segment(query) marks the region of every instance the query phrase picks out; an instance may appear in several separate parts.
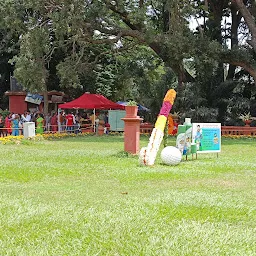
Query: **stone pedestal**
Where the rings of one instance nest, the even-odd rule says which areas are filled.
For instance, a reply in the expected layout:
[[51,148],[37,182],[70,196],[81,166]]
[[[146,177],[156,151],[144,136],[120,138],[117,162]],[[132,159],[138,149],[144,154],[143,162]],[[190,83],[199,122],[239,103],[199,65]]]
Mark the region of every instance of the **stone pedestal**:
[[140,139],[140,124],[143,119],[136,115],[132,116],[128,114],[129,115],[125,114],[127,115],[123,118],[122,119],[124,122],[124,150],[132,154],[138,154],[140,150],[140,143],[139,145]]

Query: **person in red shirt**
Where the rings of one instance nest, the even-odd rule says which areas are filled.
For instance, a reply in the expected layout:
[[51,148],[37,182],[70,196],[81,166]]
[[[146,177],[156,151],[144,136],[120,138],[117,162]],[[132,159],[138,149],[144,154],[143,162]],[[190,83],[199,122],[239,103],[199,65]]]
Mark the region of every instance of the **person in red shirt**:
[[57,121],[58,118],[57,113],[53,113],[53,114],[50,120],[51,130],[53,132],[57,132],[58,130],[58,119]]
[[5,134],[4,129],[4,119],[1,113],[0,116],[0,138],[2,136],[3,138]]
[[7,135],[11,135],[12,134],[12,130],[11,119],[12,115],[10,112],[10,114],[6,116],[5,121],[6,135],[7,137]]
[[66,116],[66,128],[67,132],[72,132],[74,127],[75,121],[75,117],[72,112],[67,115]]

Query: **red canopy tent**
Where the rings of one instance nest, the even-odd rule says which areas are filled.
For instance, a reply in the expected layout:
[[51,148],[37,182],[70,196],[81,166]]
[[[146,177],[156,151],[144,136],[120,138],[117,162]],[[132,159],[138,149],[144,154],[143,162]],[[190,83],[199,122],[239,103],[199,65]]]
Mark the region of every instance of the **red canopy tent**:
[[[98,94],[96,94],[84,93],[83,95],[76,99],[72,101],[67,103],[61,104],[58,107],[61,109],[93,109],[94,111],[94,116],[95,114],[95,109],[119,109],[124,110],[125,108],[126,107],[116,103],[109,100],[103,96]],[[58,119],[58,129],[60,132],[60,124]],[[95,122],[94,124],[94,132],[95,130]],[[59,114],[59,109],[58,112]]]
[[62,109],[73,109],[71,108],[80,109],[120,109],[124,110],[126,108],[125,107],[121,105],[116,103],[109,100],[103,96],[98,94],[94,94],[84,93],[83,95],[76,99],[70,102],[62,104],[61,103],[58,107]]

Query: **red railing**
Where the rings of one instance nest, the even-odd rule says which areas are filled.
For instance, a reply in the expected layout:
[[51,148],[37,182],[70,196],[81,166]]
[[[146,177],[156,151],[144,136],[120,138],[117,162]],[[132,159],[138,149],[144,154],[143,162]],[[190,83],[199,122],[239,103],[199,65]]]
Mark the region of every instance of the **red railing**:
[[152,131],[154,127],[154,125],[150,123],[141,123],[140,128],[140,133],[143,134],[151,134]]
[[[222,125],[221,130],[222,135],[243,135],[256,136],[256,127],[244,126],[223,126]],[[143,134],[151,134],[152,131],[154,127],[154,125],[149,123],[142,123],[140,127],[140,133]],[[80,131],[85,132],[93,132],[93,126],[88,124],[89,125],[83,125],[80,127]],[[58,126],[55,127],[55,129],[52,129],[53,126],[48,126],[48,129],[45,129],[44,133],[53,133],[58,132]],[[3,133],[7,133],[6,130],[6,128],[0,128],[1,131],[3,131]],[[22,128],[19,128],[20,134],[22,133]],[[64,132],[64,128],[63,126],[63,131],[61,132]]]
[[222,126],[221,129],[222,135],[245,135],[256,136],[256,127],[244,126]]

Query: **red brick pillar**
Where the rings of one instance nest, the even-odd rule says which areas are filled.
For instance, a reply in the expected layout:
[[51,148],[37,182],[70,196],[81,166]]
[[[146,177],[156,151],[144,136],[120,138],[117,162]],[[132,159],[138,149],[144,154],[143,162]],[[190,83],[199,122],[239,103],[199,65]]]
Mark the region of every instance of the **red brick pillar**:
[[[137,113],[138,107],[134,106],[126,106],[126,116],[122,119],[124,122],[124,150],[132,154],[138,154],[140,150],[140,146],[139,141],[140,143],[140,124],[143,119],[138,116],[137,117]],[[135,107],[136,109],[133,113],[128,110],[127,108],[132,108],[130,107]]]

